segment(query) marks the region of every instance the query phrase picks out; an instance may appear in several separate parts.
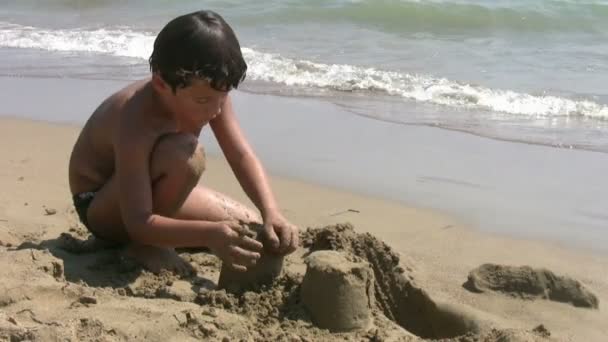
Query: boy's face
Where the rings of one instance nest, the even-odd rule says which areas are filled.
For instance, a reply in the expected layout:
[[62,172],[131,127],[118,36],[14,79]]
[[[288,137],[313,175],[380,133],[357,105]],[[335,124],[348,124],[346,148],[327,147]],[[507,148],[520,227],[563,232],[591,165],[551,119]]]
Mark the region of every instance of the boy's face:
[[228,92],[223,92],[213,89],[207,81],[195,79],[190,86],[183,88],[178,88],[174,94],[170,86],[165,83],[161,90],[165,99],[174,115],[181,121],[185,123],[200,126],[204,125],[220,114],[223,106],[228,96]]

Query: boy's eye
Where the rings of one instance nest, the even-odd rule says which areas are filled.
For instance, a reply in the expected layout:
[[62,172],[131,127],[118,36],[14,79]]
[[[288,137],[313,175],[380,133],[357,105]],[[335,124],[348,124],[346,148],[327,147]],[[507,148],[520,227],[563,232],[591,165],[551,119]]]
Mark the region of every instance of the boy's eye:
[[205,104],[209,102],[209,99],[205,98],[198,98],[194,101],[200,104]]

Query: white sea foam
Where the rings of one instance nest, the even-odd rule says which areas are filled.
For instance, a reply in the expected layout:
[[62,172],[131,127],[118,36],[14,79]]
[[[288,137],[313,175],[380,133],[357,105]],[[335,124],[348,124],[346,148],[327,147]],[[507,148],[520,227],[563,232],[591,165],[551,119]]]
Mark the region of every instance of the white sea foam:
[[[491,89],[486,87],[455,82],[448,79],[388,71],[342,64],[326,64],[286,58],[277,54],[264,53],[248,48],[243,48],[243,53],[249,67],[247,77],[250,79],[274,82],[290,86],[319,88],[340,91],[368,91],[381,92],[411,100],[459,108],[478,110],[488,110],[522,116],[539,117],[588,117],[608,120],[608,106],[587,100],[577,100],[554,96],[539,96],[508,90]],[[87,29],[53,30],[0,22],[0,47],[41,49],[55,51],[97,53],[125,57],[129,57],[147,60],[152,50],[154,34],[147,32],[139,32],[124,28],[87,30]]]

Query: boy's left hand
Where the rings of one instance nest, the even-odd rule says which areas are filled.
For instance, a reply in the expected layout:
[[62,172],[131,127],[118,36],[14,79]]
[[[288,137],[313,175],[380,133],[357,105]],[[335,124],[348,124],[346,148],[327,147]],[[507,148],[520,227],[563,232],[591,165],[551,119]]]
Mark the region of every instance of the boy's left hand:
[[268,237],[273,251],[280,254],[287,254],[291,253],[297,249],[299,242],[299,229],[294,225],[288,222],[278,210],[268,211],[264,217],[264,228]]

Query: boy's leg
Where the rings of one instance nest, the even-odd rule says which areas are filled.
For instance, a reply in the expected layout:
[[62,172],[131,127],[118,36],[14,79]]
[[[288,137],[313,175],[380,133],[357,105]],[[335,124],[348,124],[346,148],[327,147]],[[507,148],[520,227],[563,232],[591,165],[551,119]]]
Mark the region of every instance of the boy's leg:
[[186,220],[226,221],[235,221],[254,222],[261,223],[261,218],[259,214],[247,206],[219,192],[213,190],[201,185],[197,185],[192,191],[174,217]]
[[[259,219],[253,211],[233,200],[209,189],[196,186],[204,169],[205,163],[204,153],[195,136],[186,134],[171,134],[159,139],[152,154],[150,169],[153,194],[154,212],[165,216],[212,221],[235,220],[254,220]],[[154,272],[167,269],[186,273],[190,266],[178,257],[174,250],[131,243],[122,220],[119,205],[119,191],[117,179],[113,176],[100,191],[98,191],[88,210],[87,217],[92,230],[100,237],[112,241],[130,243],[126,253],[141,262],[145,267]]]

